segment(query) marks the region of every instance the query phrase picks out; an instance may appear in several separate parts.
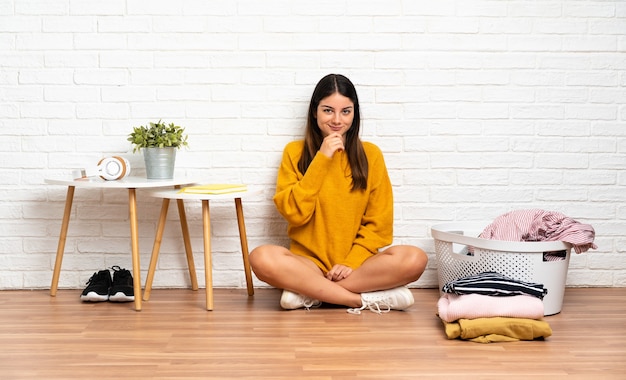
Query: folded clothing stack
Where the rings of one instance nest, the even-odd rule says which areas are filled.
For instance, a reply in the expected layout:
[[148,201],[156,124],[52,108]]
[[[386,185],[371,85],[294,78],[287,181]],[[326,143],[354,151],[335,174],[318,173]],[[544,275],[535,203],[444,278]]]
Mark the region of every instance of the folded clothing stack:
[[543,297],[548,293],[543,285],[516,280],[495,272],[484,272],[477,275],[465,277],[445,284],[442,289],[443,293],[438,302],[438,314],[444,325],[446,336],[450,339],[460,339],[483,343],[542,339],[550,336],[552,332],[549,324],[541,319],[544,315]]

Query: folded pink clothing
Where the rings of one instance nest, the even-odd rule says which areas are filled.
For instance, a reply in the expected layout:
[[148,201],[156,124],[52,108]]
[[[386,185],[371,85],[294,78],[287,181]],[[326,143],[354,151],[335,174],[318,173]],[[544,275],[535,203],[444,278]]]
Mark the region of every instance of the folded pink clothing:
[[544,306],[542,300],[536,297],[524,295],[520,295],[504,297],[499,297],[477,294],[471,294],[459,295],[446,293],[442,295],[438,302],[438,314],[441,319],[446,322],[451,322],[461,319],[470,319],[494,317],[505,317],[535,319],[543,318],[544,314]]

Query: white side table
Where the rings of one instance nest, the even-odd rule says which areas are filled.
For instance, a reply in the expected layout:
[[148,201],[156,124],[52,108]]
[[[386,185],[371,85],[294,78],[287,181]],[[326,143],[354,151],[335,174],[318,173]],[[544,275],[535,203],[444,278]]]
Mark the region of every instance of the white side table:
[[50,293],[52,297],[56,295],[68,229],[71,210],[75,188],[98,189],[128,189],[129,197],[129,209],[130,231],[132,254],[134,297],[135,310],[140,311],[141,307],[140,253],[139,248],[138,228],[136,198],[136,188],[145,188],[174,187],[193,183],[193,181],[178,178],[162,180],[158,179],[147,179],[143,177],[135,177],[131,176],[120,180],[110,181],[106,181],[99,178],[92,178],[85,180],[62,179],[48,178],[44,180],[46,184],[67,186],[67,191],[64,214],[59,239]]
[[[154,197],[163,198],[163,203],[149,267],[145,284],[143,301],[148,301],[150,296],[155,271],[157,263],[170,200],[175,199],[180,202],[187,200],[202,201],[203,236],[206,291],[206,310],[213,310],[213,294],[211,244],[211,234],[209,201],[224,200],[234,200],[236,209],[242,254],[248,294],[251,297],[254,293],[251,272],[249,262],[249,254],[241,199],[260,194],[262,190],[252,190],[222,194],[196,194],[182,193],[177,190],[159,190],[150,192],[149,195]],[[179,211],[184,242],[193,290],[197,291],[198,287],[186,218],[184,213],[180,213],[181,203],[179,203]]]

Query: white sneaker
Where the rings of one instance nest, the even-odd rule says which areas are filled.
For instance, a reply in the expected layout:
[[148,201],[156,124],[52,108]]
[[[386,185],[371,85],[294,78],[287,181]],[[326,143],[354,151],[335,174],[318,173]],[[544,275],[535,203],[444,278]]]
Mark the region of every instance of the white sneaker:
[[319,301],[284,289],[281,297],[280,304],[283,309],[290,310],[302,308],[308,309],[313,308],[320,307],[322,303]]
[[361,293],[362,305],[360,308],[352,308],[347,310],[348,313],[357,314],[361,314],[361,310],[368,309],[379,314],[385,313],[391,310],[404,310],[414,304],[414,298],[410,290],[403,286],[387,290]]

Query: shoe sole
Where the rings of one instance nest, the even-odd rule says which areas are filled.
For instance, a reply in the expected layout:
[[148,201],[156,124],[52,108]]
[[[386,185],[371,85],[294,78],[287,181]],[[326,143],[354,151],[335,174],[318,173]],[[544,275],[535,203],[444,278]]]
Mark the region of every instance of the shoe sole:
[[131,302],[135,300],[134,296],[129,296],[125,294],[122,292],[117,292],[117,293],[109,295],[108,300],[112,302]]
[[89,292],[85,295],[81,295],[80,299],[84,302],[105,302],[109,300],[109,295],[101,295],[94,292]]

